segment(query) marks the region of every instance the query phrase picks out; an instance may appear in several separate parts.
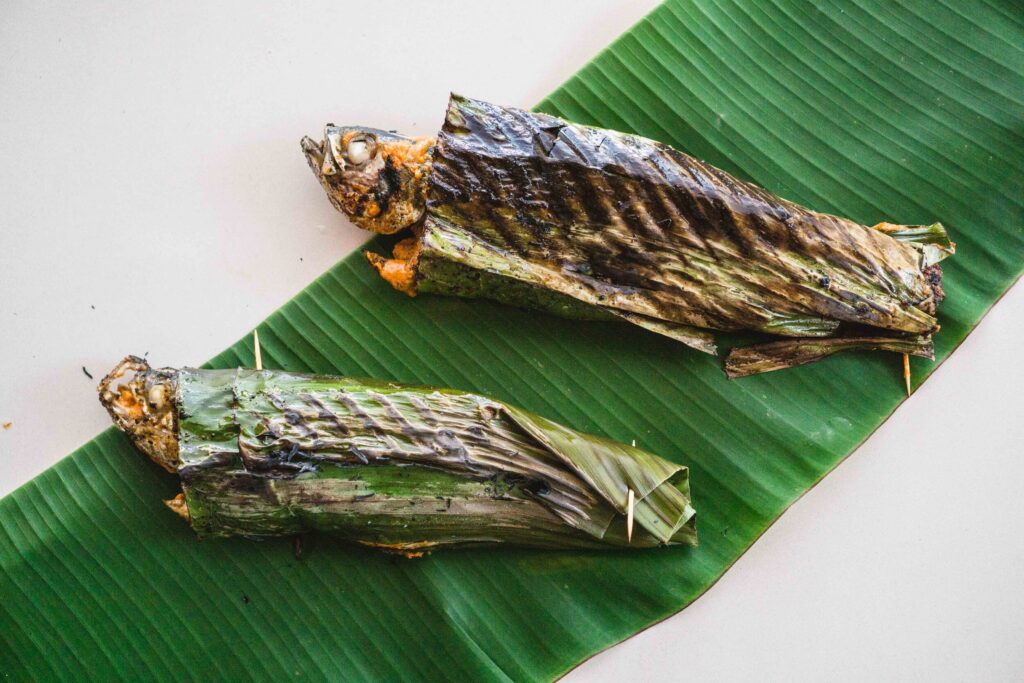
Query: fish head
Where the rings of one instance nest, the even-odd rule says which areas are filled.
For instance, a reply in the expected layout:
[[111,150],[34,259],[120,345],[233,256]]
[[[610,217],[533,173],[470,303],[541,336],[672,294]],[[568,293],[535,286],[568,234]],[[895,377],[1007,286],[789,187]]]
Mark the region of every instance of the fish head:
[[[145,359],[129,355],[117,365],[101,382],[98,388],[100,402],[107,410],[117,428],[126,434],[136,447],[157,463],[169,471],[176,472],[180,463],[177,427],[177,370],[168,368],[158,369],[151,368]],[[118,385],[114,388],[114,382],[123,379]]]
[[301,145],[310,167],[320,182],[333,205],[348,216],[359,227],[381,234],[392,234],[417,222],[423,217],[426,204],[426,184],[435,140],[431,137],[410,138],[393,132],[358,126],[338,126],[328,124],[319,143],[308,137],[303,138]]

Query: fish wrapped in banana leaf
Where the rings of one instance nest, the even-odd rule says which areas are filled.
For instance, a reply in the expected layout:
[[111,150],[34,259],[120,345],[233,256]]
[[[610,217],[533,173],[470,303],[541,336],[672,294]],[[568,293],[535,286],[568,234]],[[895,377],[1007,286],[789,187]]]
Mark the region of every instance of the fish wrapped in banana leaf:
[[932,336],[938,329],[935,310],[943,298],[940,261],[955,250],[942,225],[866,225],[801,207],[659,142],[633,135],[571,123],[563,119],[452,95],[442,129],[436,138],[411,138],[370,128],[327,125],[322,142],[303,138],[302,150],[333,204],[359,226],[384,235],[409,229],[412,235],[396,244],[390,257],[367,251],[367,259],[390,284],[406,294],[432,293],[487,298],[580,319],[624,320],[712,354],[717,353],[713,332],[749,330],[787,338],[734,352],[726,362],[727,374],[736,376],[793,366],[849,349],[884,349],[932,358]]
[[439,548],[506,544],[542,548],[606,548],[696,544],[695,513],[691,503],[687,468],[630,446],[578,432],[502,402],[466,392],[403,385],[387,382],[265,370],[153,369],[143,359],[128,356],[99,385],[100,399],[115,423],[149,458],[180,477],[182,493],[166,504],[187,519],[200,537],[297,535],[312,530],[392,552],[416,555]]

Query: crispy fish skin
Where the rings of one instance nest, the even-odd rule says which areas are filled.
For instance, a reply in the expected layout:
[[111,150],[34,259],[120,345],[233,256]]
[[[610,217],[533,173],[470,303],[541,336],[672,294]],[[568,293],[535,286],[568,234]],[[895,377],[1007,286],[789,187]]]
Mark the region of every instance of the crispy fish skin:
[[[145,361],[130,356],[101,385],[100,399],[116,423],[148,457],[179,476],[183,493],[165,504],[188,522],[200,537],[269,537],[316,531],[393,552],[419,553],[436,548],[507,544],[543,548],[588,548],[645,547],[696,543],[695,514],[690,505],[688,469],[633,447],[582,434],[512,406],[471,393],[366,380],[262,370],[151,369]],[[631,540],[626,527],[628,491],[635,493],[635,528]],[[139,407],[160,393],[159,406],[149,406],[150,418]],[[113,390],[109,383],[129,372],[135,375]]]
[[752,330],[787,337],[844,337],[847,327],[868,327],[883,335],[921,337],[937,331],[935,312],[942,295],[939,261],[955,249],[941,226],[863,225],[847,219],[806,209],[654,140],[571,123],[555,117],[453,96],[422,182],[426,183],[424,218],[414,226],[416,242],[391,258],[368,255],[380,273],[402,291],[482,296],[585,318],[619,317],[714,354],[712,331]]

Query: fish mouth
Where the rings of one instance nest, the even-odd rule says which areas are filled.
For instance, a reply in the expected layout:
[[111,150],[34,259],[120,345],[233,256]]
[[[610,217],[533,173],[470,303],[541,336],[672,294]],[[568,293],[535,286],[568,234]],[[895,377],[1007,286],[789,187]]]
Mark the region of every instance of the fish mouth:
[[304,136],[300,143],[303,153],[307,160],[312,171],[319,176],[321,166],[324,160],[323,146],[322,143],[318,143],[308,136]]
[[[345,168],[345,163],[343,159],[336,156],[331,144],[327,144],[330,140],[328,133],[332,130],[328,127],[325,131],[324,139],[319,143],[308,136],[304,136],[300,143],[303,152],[312,171],[321,181],[339,175]],[[335,128],[335,135],[340,137],[340,132]]]
[[304,136],[301,140],[300,145],[309,167],[323,188],[335,209],[343,213],[348,213],[341,201],[343,172],[345,168],[345,161],[331,147],[329,133],[334,132],[340,139],[340,130],[330,125],[325,128],[324,139],[319,142],[308,136]]

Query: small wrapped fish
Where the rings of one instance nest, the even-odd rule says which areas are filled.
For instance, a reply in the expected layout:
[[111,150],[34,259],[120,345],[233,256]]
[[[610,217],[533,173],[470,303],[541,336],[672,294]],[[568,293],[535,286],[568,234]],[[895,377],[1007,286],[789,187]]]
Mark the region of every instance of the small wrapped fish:
[[117,426],[153,461],[179,476],[183,493],[166,504],[188,521],[200,537],[295,535],[312,531],[410,556],[440,548],[506,544],[542,548],[633,548],[696,543],[695,513],[690,503],[688,469],[631,446],[583,434],[504,403],[470,393],[374,381],[263,370],[153,369],[141,358],[127,356],[99,385],[100,400]]
[[803,208],[654,140],[452,95],[441,133],[435,138],[411,138],[370,128],[327,126],[321,142],[304,137],[301,148],[333,204],[362,228],[386,235],[409,229],[412,236],[397,243],[390,257],[368,252],[367,259],[390,284],[406,294],[432,293],[487,298],[580,319],[624,320],[714,355],[714,331],[751,330],[789,338],[734,352],[725,364],[730,377],[793,366],[849,349],[883,349],[933,357],[932,334],[937,331],[936,308],[943,298],[939,261],[955,251],[942,225],[912,226],[883,223],[873,227]]

